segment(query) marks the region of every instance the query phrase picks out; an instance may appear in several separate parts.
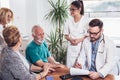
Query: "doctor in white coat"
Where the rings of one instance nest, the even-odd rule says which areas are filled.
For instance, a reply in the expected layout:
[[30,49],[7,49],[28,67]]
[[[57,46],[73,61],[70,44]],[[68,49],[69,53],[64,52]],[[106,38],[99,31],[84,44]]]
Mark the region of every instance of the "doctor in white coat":
[[118,73],[117,67],[116,62],[117,64],[118,59],[116,55],[115,48],[116,50],[114,43],[107,37],[103,34],[103,22],[101,20],[97,19],[94,19],[90,21],[89,25],[88,34],[89,32],[89,37],[88,37],[83,41],[82,48],[80,52],[80,54],[78,58],[78,60],[75,65],[75,66],[80,68],[89,70],[90,71],[89,76],[92,79],[96,79],[100,77],[103,77],[103,79],[106,75],[111,74],[117,75]]

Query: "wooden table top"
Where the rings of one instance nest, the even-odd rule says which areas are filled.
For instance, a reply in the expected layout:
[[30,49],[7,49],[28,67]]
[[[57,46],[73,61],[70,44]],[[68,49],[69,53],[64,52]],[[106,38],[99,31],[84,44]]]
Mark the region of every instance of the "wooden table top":
[[[71,73],[70,72],[69,73],[70,69],[66,67],[62,68],[57,68],[56,67],[55,72],[52,72],[48,73],[47,77],[48,76],[52,76],[54,79],[55,80],[61,80],[60,76],[63,75]],[[101,78],[95,80],[114,80],[114,76],[109,74],[110,75],[108,75],[104,78],[105,79]],[[93,80],[91,79],[87,76],[79,76],[84,80]],[[46,77],[42,78],[44,79],[40,79],[42,80],[46,80]],[[69,80],[71,79],[66,79]],[[78,76],[77,75],[77,77],[78,77]]]

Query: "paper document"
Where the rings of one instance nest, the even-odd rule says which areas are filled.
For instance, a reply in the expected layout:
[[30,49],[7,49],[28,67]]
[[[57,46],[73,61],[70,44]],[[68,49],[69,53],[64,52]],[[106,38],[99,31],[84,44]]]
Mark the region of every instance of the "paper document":
[[115,79],[113,80],[120,80],[120,75],[118,76],[119,75],[114,75],[114,77]]
[[89,70],[82,69],[74,68],[70,68],[70,74],[73,75],[88,75],[89,74]]

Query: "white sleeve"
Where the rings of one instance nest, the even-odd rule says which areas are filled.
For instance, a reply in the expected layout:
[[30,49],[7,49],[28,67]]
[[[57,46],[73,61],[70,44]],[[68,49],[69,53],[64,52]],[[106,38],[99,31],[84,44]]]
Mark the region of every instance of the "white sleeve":
[[86,65],[86,60],[85,47],[85,40],[84,40],[82,45],[81,48],[82,46],[80,53],[80,55],[77,62],[78,62],[82,65],[82,69],[86,69],[87,68]]
[[87,31],[88,31],[89,27],[89,25],[90,19],[87,17],[85,17],[85,21],[84,25],[85,23],[84,27],[84,31],[85,31],[84,35],[87,36],[89,35]]
[[69,21],[67,20],[64,27],[64,33],[63,31],[64,36],[65,34],[69,34],[70,33],[69,26]]

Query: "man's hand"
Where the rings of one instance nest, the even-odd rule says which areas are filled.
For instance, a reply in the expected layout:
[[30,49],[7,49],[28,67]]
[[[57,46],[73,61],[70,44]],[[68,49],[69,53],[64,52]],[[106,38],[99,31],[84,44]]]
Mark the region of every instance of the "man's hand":
[[49,57],[48,58],[48,62],[51,64],[57,64],[59,62],[56,62],[54,58],[51,56]]
[[76,68],[80,68],[81,70],[82,66],[80,63],[76,62],[73,67]]
[[100,76],[98,72],[94,72],[92,70],[89,74],[89,77],[92,79],[96,79],[100,77]]
[[56,70],[50,67],[49,72],[54,72]]

